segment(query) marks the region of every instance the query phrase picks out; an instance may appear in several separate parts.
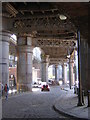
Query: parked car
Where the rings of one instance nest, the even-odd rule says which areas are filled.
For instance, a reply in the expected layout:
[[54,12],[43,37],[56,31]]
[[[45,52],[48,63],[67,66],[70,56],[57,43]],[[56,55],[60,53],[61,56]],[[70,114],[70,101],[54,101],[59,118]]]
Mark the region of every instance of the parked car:
[[50,91],[50,88],[48,84],[43,84],[41,88],[41,91]]
[[34,84],[31,86],[34,88],[38,88],[38,85],[35,81]]
[[52,79],[49,79],[48,82],[49,85],[52,85],[53,81]]

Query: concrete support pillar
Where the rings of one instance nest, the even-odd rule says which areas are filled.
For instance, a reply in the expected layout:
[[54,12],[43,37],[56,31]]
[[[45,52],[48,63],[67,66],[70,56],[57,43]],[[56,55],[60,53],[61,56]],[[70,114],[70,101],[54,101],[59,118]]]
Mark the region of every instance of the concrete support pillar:
[[55,69],[54,64],[52,68],[53,70],[53,74],[51,75],[55,76]]
[[71,85],[74,86],[74,72],[73,67],[74,69],[74,64],[75,63],[71,62]]
[[62,81],[64,85],[64,64],[63,62],[62,69]]
[[41,66],[41,78],[42,82],[47,82],[48,84],[48,72],[49,60],[49,55],[42,55],[42,56],[41,60],[42,58]]
[[10,33],[4,32],[0,32],[0,79],[1,77],[0,82],[3,82],[1,83],[5,85],[6,84],[10,85],[9,84],[9,47]]
[[74,93],[77,93],[77,86],[78,88],[77,79],[77,73],[76,68],[76,64],[74,64]]
[[57,79],[59,82],[60,76],[60,69],[58,65],[57,74]]
[[70,61],[70,57],[69,60],[69,84],[71,90],[71,68]]
[[77,65],[77,50],[74,50],[74,62],[73,67],[74,77],[74,81],[76,85],[78,71],[77,68],[78,70]]
[[71,88],[74,84],[74,80],[73,71],[73,63],[69,57],[69,80],[70,90]]
[[87,74],[87,84],[86,87],[87,85],[87,90],[90,90],[90,46],[88,46],[88,62],[87,69],[88,67]]
[[63,84],[67,84],[67,64],[64,64],[64,75]]
[[17,54],[18,59],[17,62],[17,88],[18,92],[19,90],[24,91],[32,91],[32,55],[33,51],[32,42],[32,38],[30,37],[19,37],[18,39]]
[[55,79],[57,82],[57,73],[58,65],[55,65]]

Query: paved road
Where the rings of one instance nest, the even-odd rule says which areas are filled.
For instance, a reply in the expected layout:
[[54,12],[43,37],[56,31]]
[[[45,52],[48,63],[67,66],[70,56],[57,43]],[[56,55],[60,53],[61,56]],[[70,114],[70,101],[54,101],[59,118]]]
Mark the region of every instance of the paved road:
[[7,100],[3,99],[2,108],[3,114],[2,114],[4,118],[66,118],[65,116],[61,115],[54,111],[53,107],[52,107],[57,100],[63,97],[64,93],[65,93],[66,95],[67,91],[63,91],[59,88],[61,87],[59,86],[55,87],[51,87],[51,90],[48,92],[41,92],[39,88],[37,91],[30,92],[28,93],[24,93],[20,95],[16,95],[12,97],[11,97]]

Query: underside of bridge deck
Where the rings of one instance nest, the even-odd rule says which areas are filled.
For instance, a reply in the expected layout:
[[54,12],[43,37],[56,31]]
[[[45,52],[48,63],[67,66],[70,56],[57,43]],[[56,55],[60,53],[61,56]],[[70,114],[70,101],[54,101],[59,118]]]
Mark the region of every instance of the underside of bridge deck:
[[88,3],[64,3],[63,2],[59,3],[55,2],[57,3],[50,2],[52,3],[41,2],[43,3],[37,2],[12,2],[6,3],[6,1],[3,5],[2,16],[4,17],[3,19],[3,23],[4,25],[4,20],[6,22],[10,21],[8,22],[7,29],[5,25],[5,27],[7,30],[11,31],[17,35],[25,36],[28,35],[32,37],[33,37],[33,46],[37,46],[42,48],[45,53],[46,54],[50,55],[50,58],[58,58],[67,59],[68,50],[69,48],[70,54],[71,54],[74,49],[75,47],[76,49],[77,32],[78,28],[81,32],[81,35],[85,38],[89,37],[88,36]]

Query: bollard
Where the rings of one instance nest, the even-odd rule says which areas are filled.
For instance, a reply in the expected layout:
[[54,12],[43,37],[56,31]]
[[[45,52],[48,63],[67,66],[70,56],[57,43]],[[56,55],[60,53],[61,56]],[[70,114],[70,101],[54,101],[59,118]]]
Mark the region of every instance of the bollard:
[[85,105],[84,102],[84,90],[82,90],[82,101],[83,105]]
[[90,90],[88,90],[88,107],[90,107]]

